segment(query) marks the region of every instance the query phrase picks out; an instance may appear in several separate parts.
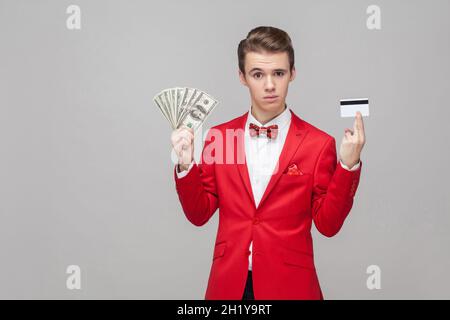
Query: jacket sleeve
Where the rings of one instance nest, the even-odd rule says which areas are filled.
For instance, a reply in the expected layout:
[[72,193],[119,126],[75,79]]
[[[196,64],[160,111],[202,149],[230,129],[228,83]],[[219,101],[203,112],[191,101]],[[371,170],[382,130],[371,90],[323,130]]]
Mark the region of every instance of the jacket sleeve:
[[199,164],[194,163],[187,175],[181,178],[177,177],[177,166],[174,167],[174,176],[176,189],[184,214],[191,223],[197,226],[202,226],[208,221],[218,208],[218,196],[216,187],[215,168],[215,164],[211,160],[206,161],[214,156],[214,154],[206,156],[204,151],[209,149],[208,146],[212,141],[210,135],[208,134],[202,151],[201,160]]
[[314,172],[312,203],[312,215],[315,225],[319,232],[328,237],[331,237],[338,233],[351,209],[353,204],[353,199],[358,186],[362,167],[362,161],[360,161],[360,165],[358,169],[354,171],[350,171],[337,164],[336,147],[334,138],[330,138],[325,144],[320,153]]

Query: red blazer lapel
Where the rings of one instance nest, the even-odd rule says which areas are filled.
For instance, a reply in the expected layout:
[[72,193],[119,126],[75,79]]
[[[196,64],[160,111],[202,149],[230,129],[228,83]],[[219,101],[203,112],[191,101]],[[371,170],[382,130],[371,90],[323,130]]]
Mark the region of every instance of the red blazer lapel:
[[[276,169],[269,182],[258,207],[261,207],[263,203],[267,198],[291,160],[303,140],[306,136],[308,131],[301,119],[294,114],[292,110],[290,110],[291,114],[291,122],[287,136],[282,150],[280,155]],[[244,134],[238,134],[236,143],[234,145],[234,160],[237,165],[237,168],[247,193],[249,196],[254,207],[255,203],[250,181],[245,152],[245,138]],[[248,116],[248,112],[239,118],[234,129],[240,129],[245,131],[245,125]],[[237,161],[239,154],[243,155],[244,161]]]
[[[244,155],[244,162],[238,161],[234,162],[237,164],[238,171],[242,180],[242,181],[254,207],[255,207],[255,202],[254,197],[251,186],[247,164],[245,150],[245,134],[238,135],[237,143],[234,144],[234,148],[235,156],[240,154]],[[235,129],[242,129],[245,133],[245,126],[248,116],[248,112],[240,117]],[[235,161],[238,158],[236,156]]]
[[270,193],[274,187],[289,164],[292,158],[295,154],[308,132],[304,124],[300,118],[299,118],[290,110],[292,115],[291,122],[287,136],[276,167],[274,173],[271,178],[263,195],[259,204],[258,208],[260,208],[268,197]]

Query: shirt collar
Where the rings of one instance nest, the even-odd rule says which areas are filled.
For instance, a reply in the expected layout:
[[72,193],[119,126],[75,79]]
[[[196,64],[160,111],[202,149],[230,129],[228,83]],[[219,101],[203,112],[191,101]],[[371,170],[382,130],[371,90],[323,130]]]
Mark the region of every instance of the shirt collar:
[[290,110],[287,106],[285,103],[285,108],[283,112],[273,119],[264,125],[263,125],[255,118],[254,117],[251,112],[252,107],[250,105],[250,109],[248,113],[247,123],[247,127],[249,123],[253,123],[261,127],[262,126],[266,127],[269,126],[274,125],[278,125],[278,128],[282,128],[289,123],[289,122],[291,118],[291,114]]

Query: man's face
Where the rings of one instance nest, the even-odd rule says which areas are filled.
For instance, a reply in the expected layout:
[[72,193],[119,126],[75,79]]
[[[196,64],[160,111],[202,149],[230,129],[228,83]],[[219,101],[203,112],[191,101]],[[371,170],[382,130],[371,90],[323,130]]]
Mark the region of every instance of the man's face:
[[205,114],[199,110],[197,109],[192,109],[190,113],[191,113],[192,118],[196,119],[197,120],[202,121],[205,116]]
[[[264,112],[278,112],[284,110],[285,100],[287,95],[289,82],[294,80],[296,73],[295,68],[290,72],[290,66],[287,52],[277,53],[261,52],[263,53],[252,52],[248,52],[245,58],[245,77],[239,69],[239,74],[241,83],[248,87],[251,95],[252,102],[252,106]],[[275,96],[274,99],[269,97]]]

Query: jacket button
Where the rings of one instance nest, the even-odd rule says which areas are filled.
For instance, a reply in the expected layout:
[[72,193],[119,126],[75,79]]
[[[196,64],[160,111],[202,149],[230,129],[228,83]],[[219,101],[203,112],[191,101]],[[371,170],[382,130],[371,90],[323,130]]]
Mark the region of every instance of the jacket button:
[[255,225],[259,224],[260,220],[258,218],[254,218],[253,220],[253,224]]

